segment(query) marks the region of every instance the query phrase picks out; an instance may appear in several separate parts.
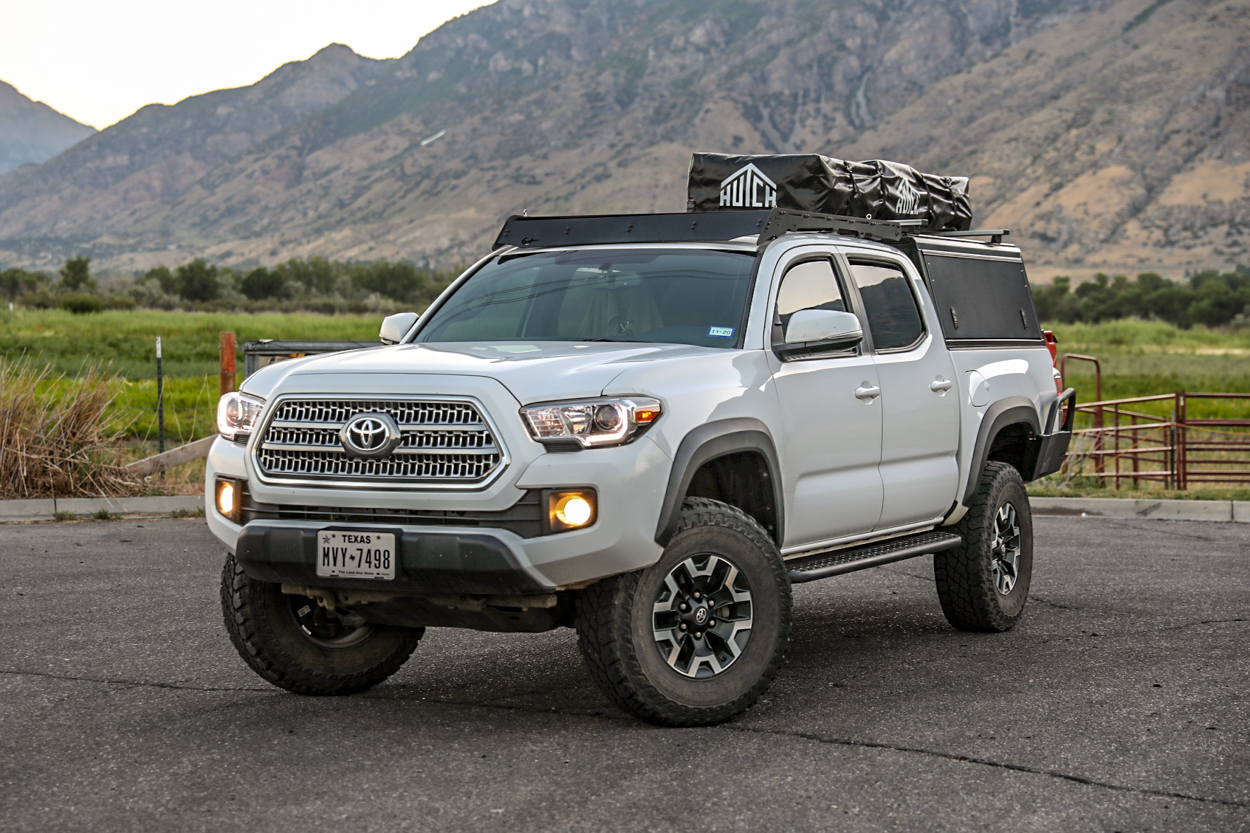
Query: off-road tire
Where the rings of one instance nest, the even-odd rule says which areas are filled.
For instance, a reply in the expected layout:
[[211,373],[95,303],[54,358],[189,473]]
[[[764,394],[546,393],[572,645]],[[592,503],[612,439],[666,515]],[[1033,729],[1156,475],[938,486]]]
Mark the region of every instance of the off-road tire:
[[292,611],[291,596],[282,593],[280,585],[250,579],[230,554],[224,566],[221,587],[221,602],[226,628],[235,647],[243,659],[260,677],[279,687],[305,695],[347,695],[367,690],[388,678],[400,668],[416,648],[425,629],[371,625],[349,644],[338,646],[324,643],[312,638],[301,628]]
[[[941,607],[949,623],[961,631],[1000,632],[1013,628],[1023,615],[1029,589],[1033,556],[1033,531],[1027,493],[1018,471],[1011,465],[1001,462],[988,462],[981,474],[968,511],[954,528],[964,541],[958,548],[934,555],[934,573]],[[996,518],[1001,508],[1008,502],[1013,506],[1018,523],[1020,540],[1014,585],[1006,595],[995,584],[993,544]]]
[[[735,507],[700,497],[685,500],[676,532],[657,563],[646,569],[606,579],[581,592],[575,613],[580,650],[590,673],[607,697],[624,712],[658,725],[681,727],[710,725],[725,721],[749,709],[770,685],[784,659],[791,622],[791,588],[783,560],[774,542],[755,520]],[[721,672],[707,679],[689,679],[668,666],[657,647],[652,628],[654,594],[672,569],[686,559],[710,553],[731,561],[750,586],[753,621],[752,632],[739,656]]]

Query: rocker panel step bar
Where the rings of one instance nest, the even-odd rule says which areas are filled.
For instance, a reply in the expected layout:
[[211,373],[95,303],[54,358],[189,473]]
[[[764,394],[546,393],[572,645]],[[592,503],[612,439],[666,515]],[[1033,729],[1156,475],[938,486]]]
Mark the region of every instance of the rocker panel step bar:
[[951,549],[962,544],[962,537],[948,532],[931,531],[923,533],[802,557],[786,562],[789,569],[789,578],[792,584],[813,581]]

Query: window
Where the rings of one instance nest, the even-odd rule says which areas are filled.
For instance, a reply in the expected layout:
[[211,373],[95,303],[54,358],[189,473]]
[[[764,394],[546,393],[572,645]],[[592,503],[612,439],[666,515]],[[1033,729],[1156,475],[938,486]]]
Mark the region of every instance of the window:
[[789,269],[784,276],[778,295],[777,312],[780,319],[783,337],[791,316],[800,310],[817,309],[836,311],[846,311],[846,307],[830,261],[824,260],[815,260],[801,263]]
[[859,262],[851,261],[851,272],[860,291],[875,349],[880,350],[896,350],[913,346],[924,333],[924,327],[907,276],[901,267],[881,263]]
[[754,254],[700,249],[658,249],[628,248],[544,252],[502,258],[484,266],[447,299],[415,337],[416,342],[533,340],[537,341],[606,341],[672,343],[734,349],[739,340],[755,262]]

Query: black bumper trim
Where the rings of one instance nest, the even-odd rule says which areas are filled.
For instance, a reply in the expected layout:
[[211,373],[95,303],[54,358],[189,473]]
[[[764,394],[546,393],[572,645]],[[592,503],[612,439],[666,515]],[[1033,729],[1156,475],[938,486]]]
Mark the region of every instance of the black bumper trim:
[[322,529],[362,529],[331,524],[281,525],[254,521],[243,528],[236,545],[236,560],[250,577],[260,581],[342,589],[360,589],[437,594],[529,594],[550,592],[551,588],[541,585],[522,568],[513,553],[501,539],[488,532],[450,532],[408,529],[382,525],[370,525],[368,529],[396,534],[398,559],[395,580],[328,578],[316,576],[317,532]]

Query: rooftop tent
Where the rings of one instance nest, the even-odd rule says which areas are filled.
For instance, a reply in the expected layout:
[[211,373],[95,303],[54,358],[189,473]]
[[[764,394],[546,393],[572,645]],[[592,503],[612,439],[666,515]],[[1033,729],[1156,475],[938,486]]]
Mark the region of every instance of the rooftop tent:
[[923,173],[903,164],[880,160],[853,162],[812,154],[737,155],[695,153],[692,157],[688,180],[688,208],[692,211],[708,211],[780,208],[878,220],[921,220],[927,230],[966,230],[971,227],[972,215],[966,177],[947,177]]

